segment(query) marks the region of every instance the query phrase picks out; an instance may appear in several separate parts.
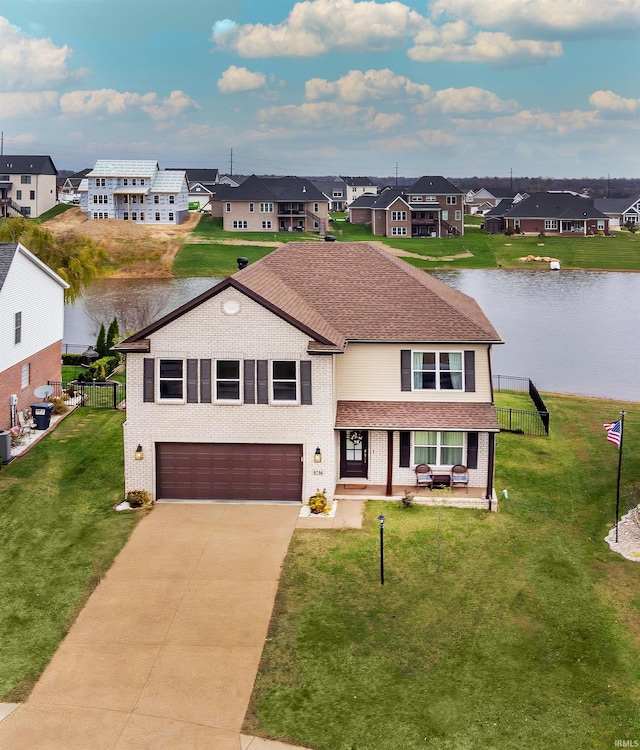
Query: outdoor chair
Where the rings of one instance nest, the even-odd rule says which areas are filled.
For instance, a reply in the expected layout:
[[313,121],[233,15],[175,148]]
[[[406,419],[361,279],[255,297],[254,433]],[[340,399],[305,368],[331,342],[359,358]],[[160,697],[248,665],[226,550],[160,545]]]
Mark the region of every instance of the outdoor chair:
[[433,473],[431,467],[425,464],[420,464],[415,467],[416,481],[418,487],[426,487],[432,490],[433,486]]
[[459,464],[453,466],[451,470],[451,487],[460,486],[465,486],[465,491],[468,495],[468,484],[469,480],[467,467]]

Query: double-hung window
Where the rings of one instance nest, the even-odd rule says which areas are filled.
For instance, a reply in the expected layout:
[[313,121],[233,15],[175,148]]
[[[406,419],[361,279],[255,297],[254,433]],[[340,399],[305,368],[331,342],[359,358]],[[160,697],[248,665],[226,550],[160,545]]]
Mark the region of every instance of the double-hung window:
[[453,195],[455,196],[446,196],[446,204],[449,205],[455,205],[457,202],[457,196]]
[[407,212],[405,211],[392,211],[392,221],[406,221],[407,217]]
[[297,401],[297,365],[296,361],[272,361],[272,400],[275,402],[293,402]]
[[16,312],[14,318],[14,344],[20,344],[22,337],[22,312]]
[[450,466],[463,463],[464,436],[462,432],[419,431],[414,433],[414,464],[427,464],[431,466]]
[[180,401],[184,399],[184,362],[180,359],[160,359],[159,364],[159,400],[167,400]]
[[217,360],[215,372],[216,381],[215,388],[216,400],[221,401],[240,401],[240,384],[241,380],[239,360]]
[[260,212],[263,213],[273,213],[273,203],[271,202],[261,202],[260,205]]
[[458,352],[413,351],[412,362],[413,390],[463,390],[463,352]]
[[545,230],[557,230],[558,226],[558,221],[555,219],[545,219]]

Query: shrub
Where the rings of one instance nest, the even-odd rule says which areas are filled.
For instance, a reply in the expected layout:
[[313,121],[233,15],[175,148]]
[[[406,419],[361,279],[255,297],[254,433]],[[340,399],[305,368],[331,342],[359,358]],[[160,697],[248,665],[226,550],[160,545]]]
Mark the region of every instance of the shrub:
[[514,232],[513,231],[510,227],[507,227],[504,232],[505,236],[510,237],[512,236]]
[[101,381],[105,380],[108,374],[109,374],[119,365],[119,358],[116,356],[105,356],[92,363],[89,367],[89,379],[95,379]]
[[309,499],[309,509],[312,514],[326,514],[328,511],[328,502],[326,496],[326,488],[321,491],[317,490],[314,496]]
[[407,488],[404,492],[404,496],[400,499],[399,503],[401,508],[407,508],[411,507],[414,502],[415,498],[413,494]]
[[58,415],[64,414],[69,411],[69,408],[65,402],[63,396],[54,397],[48,400],[53,404],[53,414]]
[[62,354],[62,365],[78,366],[82,364],[82,354],[72,354],[66,353],[68,354]]
[[132,508],[150,507],[153,503],[150,493],[145,490],[131,490],[126,493],[126,500]]
[[538,234],[538,237],[543,238],[546,236],[544,231],[540,231]]

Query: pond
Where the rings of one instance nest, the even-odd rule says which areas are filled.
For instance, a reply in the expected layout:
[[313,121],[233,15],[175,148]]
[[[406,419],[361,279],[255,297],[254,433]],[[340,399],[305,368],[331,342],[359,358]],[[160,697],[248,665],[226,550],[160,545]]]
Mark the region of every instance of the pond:
[[[531,377],[539,390],[633,401],[640,401],[640,274],[584,271],[545,271],[465,270],[434,272],[435,276],[477,300],[506,343],[494,347],[494,374]],[[64,343],[68,351],[81,351],[95,341],[100,320],[108,324],[109,318],[99,316],[107,307],[118,309],[132,308],[139,316],[152,311],[155,319],[215,285],[218,278],[182,278],[178,279],[106,279],[95,283],[81,301],[66,307]],[[147,309],[152,302],[155,310]]]

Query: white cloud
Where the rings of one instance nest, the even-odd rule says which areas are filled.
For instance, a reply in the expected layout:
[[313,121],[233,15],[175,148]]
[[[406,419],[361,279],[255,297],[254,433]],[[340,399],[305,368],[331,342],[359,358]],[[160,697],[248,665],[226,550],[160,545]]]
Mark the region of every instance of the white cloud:
[[243,92],[261,89],[266,85],[266,77],[264,73],[258,72],[253,72],[244,67],[238,67],[232,64],[228,69],[223,72],[217,84],[219,89],[222,93],[228,93]]
[[381,131],[397,126],[405,119],[401,114],[377,113],[373,107],[360,107],[354,104],[346,104],[335,102],[324,102],[322,103],[304,103],[300,105],[294,105],[276,106],[262,109],[258,113],[258,117],[263,125],[273,122],[277,124],[286,123],[288,127],[304,127],[308,130],[315,129],[325,130],[330,127],[335,127],[335,123],[339,121],[342,130]]
[[448,41],[441,37],[432,44],[418,43],[408,51],[409,58],[419,62],[433,62],[437,61],[486,63],[498,66],[519,66],[540,64],[550,58],[561,56],[563,52],[562,45],[558,42],[550,42],[534,40],[515,40],[503,32],[488,32],[482,31],[459,43]]
[[451,121],[461,130],[476,130],[481,129],[487,132],[506,134],[524,132],[549,132],[564,135],[599,125],[601,121],[597,112],[576,110],[556,113],[545,112],[535,113],[528,110],[522,110],[516,114],[492,119],[455,119]]
[[442,16],[467,19],[479,27],[504,29],[516,34],[546,33],[564,37],[586,32],[595,35],[613,31],[619,34],[640,27],[640,0],[536,0],[493,0],[481,3],[476,0],[434,0],[431,5],[431,15],[435,18]]
[[404,122],[405,118],[402,114],[395,114],[377,113],[372,122],[372,129],[379,131],[388,131],[398,127]]
[[196,102],[181,91],[177,90],[172,92],[169,97],[159,101],[158,96],[155,92],[140,94],[129,92],[119,92],[113,89],[102,89],[98,90],[79,90],[63,94],[60,99],[61,110],[64,114],[73,115],[98,115],[103,114],[116,115],[132,109],[140,109],[148,114],[155,120],[162,120],[175,117],[190,108],[199,108]]
[[389,68],[379,70],[371,69],[364,72],[356,70],[351,70],[344,76],[334,82],[330,82],[324,79],[317,78],[309,80],[306,84],[306,99],[312,101],[323,99],[334,98],[347,102],[355,103],[367,100],[399,100],[414,97],[420,100],[425,100],[431,96],[431,87],[425,84],[418,84],[403,76],[397,75]]
[[214,27],[213,40],[221,47],[233,50],[244,57],[311,57],[333,50],[347,51],[351,53],[364,50],[381,51],[403,46],[408,38],[416,34],[428,21],[422,16],[397,0],[380,4],[371,0],[308,0],[295,4],[287,18],[280,24],[255,24],[237,25],[227,21],[217,23]]
[[3,118],[16,117],[31,117],[41,115],[56,108],[58,103],[58,94],[54,91],[42,91],[40,92],[0,92],[0,112]]
[[634,114],[640,110],[640,99],[625,98],[620,96],[609,90],[600,90],[595,92],[590,96],[589,101],[593,106],[600,110],[605,110],[627,114]]
[[416,106],[416,111],[423,112],[433,109],[438,110],[445,114],[457,114],[473,112],[481,112],[494,113],[514,111],[518,109],[518,103],[513,99],[503,100],[493,92],[477,87],[465,87],[460,89],[452,88],[443,89],[435,92],[433,97],[427,104]]
[[86,71],[69,71],[67,64],[71,54],[70,48],[66,45],[58,48],[49,38],[32,38],[24,34],[4,17],[0,16],[0,80],[2,89],[37,89],[68,78],[83,75]]

